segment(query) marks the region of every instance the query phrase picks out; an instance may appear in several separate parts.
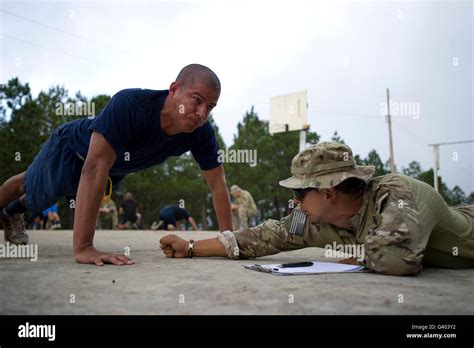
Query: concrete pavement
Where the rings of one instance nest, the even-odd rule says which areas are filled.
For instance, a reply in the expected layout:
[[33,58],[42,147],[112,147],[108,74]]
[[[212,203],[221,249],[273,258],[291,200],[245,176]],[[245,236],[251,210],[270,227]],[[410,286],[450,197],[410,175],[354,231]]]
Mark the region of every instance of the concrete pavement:
[[[74,263],[72,252],[72,230],[53,231],[30,231],[30,242],[38,245],[38,260],[33,262],[28,259],[6,258],[0,259],[0,314],[420,314],[474,314],[474,269],[463,270],[425,269],[421,275],[414,277],[393,277],[369,273],[359,274],[332,274],[282,277],[244,269],[242,265],[256,262],[252,260],[233,261],[221,258],[166,259],[159,247],[159,239],[166,233],[153,231],[96,231],[95,244],[99,250],[121,252],[128,246],[136,265],[119,267],[109,265],[102,267]],[[323,249],[310,248],[261,258],[257,263],[275,263],[314,260],[324,260]],[[216,236],[217,232],[176,232],[185,239],[204,239]]]

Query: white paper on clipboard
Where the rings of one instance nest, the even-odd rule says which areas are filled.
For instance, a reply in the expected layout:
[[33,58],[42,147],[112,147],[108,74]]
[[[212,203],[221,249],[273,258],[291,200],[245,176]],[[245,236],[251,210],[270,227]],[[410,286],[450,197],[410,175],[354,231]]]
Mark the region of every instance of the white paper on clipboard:
[[311,261],[312,265],[303,267],[282,267],[282,264],[252,265],[244,265],[245,268],[266,273],[269,273],[277,275],[294,275],[315,274],[330,273],[363,272],[367,271],[364,266],[345,264],[339,263],[327,262]]

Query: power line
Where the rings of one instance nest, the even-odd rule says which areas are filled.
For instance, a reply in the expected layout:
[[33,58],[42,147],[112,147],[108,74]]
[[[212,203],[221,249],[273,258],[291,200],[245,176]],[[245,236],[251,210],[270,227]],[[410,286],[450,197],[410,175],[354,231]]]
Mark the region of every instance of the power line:
[[464,141],[460,141],[450,142],[438,143],[432,144],[428,144],[429,146],[446,145],[460,144],[469,143],[474,143],[474,140],[468,140]]
[[44,46],[16,37],[7,34],[1,33],[0,34],[0,35],[26,44],[44,49],[57,52],[71,57],[83,60],[88,62],[105,66],[111,68],[117,69],[121,68],[117,66],[113,66],[102,62],[91,59],[86,57],[80,56],[63,51],[51,48]]
[[[423,146],[430,145],[423,137],[416,134],[406,127],[402,125],[398,122],[394,120],[393,119],[393,123],[403,130],[410,133],[415,138],[414,142],[418,144]],[[473,172],[472,168],[467,167],[463,165],[459,162],[457,162],[457,164],[458,168],[462,170],[468,175],[472,177],[473,173]],[[463,141],[461,142],[440,143],[439,145],[444,144],[462,143],[473,142],[471,141]],[[415,139],[420,139],[426,143],[423,144]],[[438,163],[435,163],[435,168],[434,166],[433,170],[435,173],[435,169],[438,165]],[[450,170],[452,168],[448,167],[446,167]],[[433,145],[438,145],[436,144],[430,144]]]
[[[428,142],[423,137],[416,134],[408,128],[403,125],[396,120],[394,119],[392,119],[393,124],[394,124],[401,128],[407,132],[409,132],[415,139],[414,141],[418,144],[423,146],[424,148]],[[417,139],[421,139],[424,143],[422,143]]]
[[111,46],[105,43],[93,40],[80,35],[57,28],[48,24],[43,23],[33,19],[2,9],[0,11],[12,16],[16,17],[21,19],[47,28],[51,30],[56,31],[69,36],[93,43],[99,46],[108,48],[130,56],[133,54],[122,49]]
[[374,115],[368,114],[347,113],[343,112],[330,112],[318,111],[318,114],[336,115],[341,116],[347,116],[352,117],[350,116],[356,117],[369,118],[383,120],[381,116]]

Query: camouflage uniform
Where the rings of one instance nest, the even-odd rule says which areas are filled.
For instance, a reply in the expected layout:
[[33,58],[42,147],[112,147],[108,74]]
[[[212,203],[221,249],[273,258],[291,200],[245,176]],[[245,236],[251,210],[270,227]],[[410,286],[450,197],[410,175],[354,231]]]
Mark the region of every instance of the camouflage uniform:
[[234,226],[238,226],[241,230],[249,227],[249,220],[256,215],[256,205],[251,194],[247,191],[242,189],[236,185],[231,186],[231,193],[236,191],[241,192],[239,196],[233,198],[233,202],[238,208],[232,211],[233,216],[233,220]]
[[103,212],[99,212],[98,216],[97,217],[96,229],[102,229],[104,224],[105,220],[110,220],[111,222],[111,227],[113,230],[118,229],[118,215],[117,208],[115,203],[112,199],[109,199],[109,200],[101,203],[101,207],[99,208],[107,208],[111,210],[107,213]]
[[306,247],[327,247],[327,245],[364,244],[365,258],[359,263],[377,272],[386,274],[397,275],[417,274],[421,271],[422,265],[436,267],[453,268],[463,268],[474,267],[474,205],[468,206],[448,207],[440,195],[428,184],[400,174],[392,174],[371,178],[373,170],[369,167],[356,166],[350,148],[342,144],[329,142],[316,145],[304,150],[292,160],[292,177],[279,183],[283,186],[294,188],[304,188],[311,187],[326,188],[335,186],[350,176],[367,180],[368,186],[364,193],[362,207],[350,220],[352,228],[344,229],[325,223],[314,224],[297,208],[288,216],[279,221],[269,220],[255,227],[234,232],[226,231],[218,237],[226,249],[229,259],[253,258]]

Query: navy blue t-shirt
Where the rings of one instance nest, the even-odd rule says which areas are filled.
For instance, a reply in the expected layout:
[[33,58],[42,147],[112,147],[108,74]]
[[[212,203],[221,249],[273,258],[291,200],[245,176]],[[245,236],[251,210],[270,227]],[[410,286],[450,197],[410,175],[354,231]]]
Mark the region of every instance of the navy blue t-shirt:
[[103,135],[118,155],[108,175],[123,175],[142,170],[149,167],[163,163],[170,156],[178,156],[190,150],[202,170],[210,170],[219,166],[218,157],[219,146],[216,140],[213,127],[208,122],[191,133],[182,133],[172,136],[168,136],[161,130],[160,114],[169,91],[165,90],[136,89],[124,89],[115,94],[99,115],[92,119],[87,118],[70,122],[67,126],[71,129],[69,143],[72,149],[82,157],[86,157],[90,141],[91,133],[95,131]]

